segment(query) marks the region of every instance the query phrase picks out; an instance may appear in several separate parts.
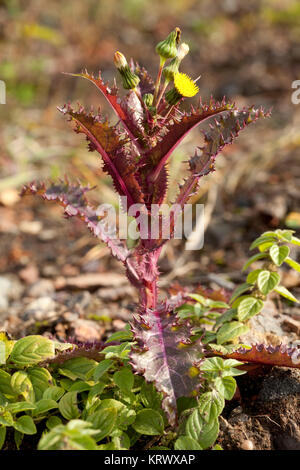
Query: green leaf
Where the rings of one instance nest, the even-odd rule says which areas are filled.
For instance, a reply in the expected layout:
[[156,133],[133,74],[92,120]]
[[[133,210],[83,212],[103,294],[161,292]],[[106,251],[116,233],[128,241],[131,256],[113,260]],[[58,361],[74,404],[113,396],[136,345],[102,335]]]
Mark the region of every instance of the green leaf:
[[254,262],[267,257],[267,254],[265,253],[258,253],[249,258],[245,264],[244,265],[242,269],[242,271],[244,271]]
[[48,399],[52,400],[57,401],[62,397],[65,392],[65,390],[61,387],[55,386],[51,386],[46,390],[44,391],[43,396],[44,399]]
[[6,362],[6,346],[4,342],[0,340],[0,365],[5,364]]
[[221,324],[232,321],[235,316],[236,316],[237,310],[238,309],[230,309],[228,310],[222,314],[220,316],[215,322],[214,329],[217,329]]
[[0,426],[0,450],[1,450],[5,442],[6,436],[6,427],[2,426]]
[[64,390],[69,391],[69,390],[73,384],[73,381],[71,379],[67,378],[63,378],[59,380],[59,382],[61,386]]
[[14,430],[14,439],[17,449],[19,450],[22,443],[23,442],[24,434],[16,430]]
[[291,301],[298,303],[299,303],[298,299],[286,288],[283,286],[278,286],[273,290],[276,292],[285,298],[286,298]]
[[68,420],[71,420],[79,417],[80,413],[80,412],[77,405],[77,392],[68,392],[60,399],[59,404],[59,410],[63,417]]
[[17,420],[14,424],[14,428],[18,431],[24,434],[31,435],[35,434],[37,431],[35,424],[33,420],[30,416],[26,415],[24,415],[17,419]]
[[12,350],[15,343],[15,341],[10,339],[10,338],[6,332],[2,331],[0,331],[0,342],[3,343],[4,343],[5,349],[5,359],[3,363],[4,364],[10,355]]
[[174,450],[202,450],[201,446],[198,443],[198,442],[189,436],[185,435],[186,436],[181,436],[175,441],[174,446]]
[[[239,361],[235,359],[225,359],[227,360],[223,360],[223,369],[226,370],[233,368],[231,367],[236,367],[244,364],[242,363],[244,362]],[[250,345],[248,348],[251,349]]]
[[248,298],[243,299],[241,303],[239,305],[237,310],[238,314],[238,317],[240,321],[245,321],[249,319],[260,312],[262,309],[264,305],[263,301],[259,299],[257,299],[251,296],[246,297]]
[[235,393],[236,389],[236,381],[230,376],[225,376],[221,377],[218,377],[214,380],[215,386],[218,392],[227,400],[231,400],[233,397]]
[[69,438],[69,446],[70,446],[76,450],[97,450],[97,446],[94,440],[91,436],[81,435],[80,435],[73,438]]
[[132,390],[134,383],[134,376],[130,369],[124,367],[120,370],[114,373],[113,378],[113,380],[118,387],[119,387],[121,391],[128,392]]
[[277,237],[276,236],[274,233],[271,237],[271,235],[267,236],[262,235],[252,242],[251,247],[250,245],[250,250],[252,250],[257,247],[265,243],[273,243],[275,242]]
[[116,409],[117,413],[117,426],[119,429],[126,430],[128,426],[129,426],[134,422],[136,414],[135,411],[130,409],[120,401],[113,399],[105,399],[101,401],[99,408],[100,409],[108,408],[112,407]]
[[34,391],[36,400],[40,400],[43,396],[44,393],[49,387],[52,383],[52,377],[50,373],[47,369],[40,367],[35,367],[27,370],[28,375],[33,386]]
[[54,343],[50,340],[42,336],[36,335],[32,335],[23,338],[17,341],[14,345],[10,358],[15,364],[22,366],[27,366],[39,363],[40,362],[49,358],[53,358],[55,355]]
[[50,430],[56,426],[60,425],[62,424],[62,420],[57,416],[50,416],[46,422],[46,427]]
[[100,441],[111,433],[115,426],[117,421],[117,409],[114,407],[103,407],[103,408],[89,416],[87,420],[92,423],[93,427],[100,432],[95,436],[96,441]]
[[207,298],[204,297],[204,296],[197,294],[192,293],[187,295],[187,296],[191,298],[197,302],[203,305],[204,306],[208,305],[207,304]]
[[229,305],[227,303],[220,301],[213,300],[211,299],[207,299],[207,306],[211,309],[225,309],[229,308]]
[[14,419],[12,415],[8,410],[5,410],[0,412],[0,427],[1,425],[8,426],[13,426],[14,424]]
[[254,270],[248,274],[247,279],[247,283],[254,284],[257,280],[259,273],[263,270],[261,269],[258,269]]
[[176,308],[176,311],[179,317],[181,318],[185,318],[191,316],[195,313],[195,305],[185,303],[180,306],[181,307]]
[[245,325],[237,321],[232,321],[234,322],[227,323],[221,327],[217,334],[217,342],[218,344],[222,344],[246,333],[249,329],[250,328]]
[[32,403],[35,401],[35,396],[32,384],[28,375],[27,372],[23,371],[16,371],[11,378],[11,386],[15,394],[20,395],[24,397],[26,401],[28,401]]
[[56,401],[49,399],[42,399],[35,403],[36,407],[36,408],[33,412],[33,416],[35,416],[43,414],[52,409],[58,408],[58,403],[57,405]]
[[217,372],[224,369],[224,362],[222,358],[217,357],[213,357],[211,358],[206,358],[203,362],[200,367],[201,371],[213,372]]
[[247,283],[243,283],[242,285],[237,286],[237,287],[234,291],[231,297],[229,302],[230,304],[243,293],[247,291],[252,287],[251,284],[248,283],[248,279],[247,278]]
[[125,328],[125,329],[114,333],[107,339],[105,343],[108,343],[114,341],[128,341],[132,340],[133,336],[132,331],[131,333],[130,328],[127,324]]
[[216,450],[219,451],[224,449],[218,444],[217,444],[212,448],[212,450]]
[[285,230],[277,229],[275,232],[277,236],[279,239],[287,242],[291,242],[292,240],[294,231],[292,230]]
[[78,378],[82,380],[87,380],[90,375],[90,373],[94,370],[97,365],[97,361],[83,357],[76,357],[65,362],[60,370],[61,373],[74,380]]
[[280,280],[280,275],[276,272],[271,272],[267,270],[263,270],[258,276],[257,280],[257,284],[259,289],[262,293],[263,295],[267,295],[268,294],[279,284]]
[[33,410],[37,407],[36,406],[35,404],[23,401],[22,401],[15,403],[11,403],[7,405],[7,410],[9,410],[12,414],[16,414],[20,412],[26,411]]
[[130,440],[127,434],[123,432],[121,434],[115,437],[113,437],[112,442],[114,445],[116,450],[129,450],[130,448]]
[[218,420],[212,420],[207,423],[203,420],[200,409],[195,409],[189,417],[186,424],[186,434],[197,442],[204,449],[212,446],[217,438],[219,430]]
[[288,257],[287,257],[284,262],[286,263],[292,268],[298,272],[300,272],[300,264]]
[[11,378],[10,374],[5,371],[1,369],[0,370],[0,392],[1,392],[6,395],[11,396],[12,396],[15,394],[11,386]]
[[83,393],[82,392],[91,390],[92,386],[87,382],[78,380],[76,381],[75,381],[73,385],[70,387],[69,391],[75,391],[79,393]]
[[141,401],[145,407],[146,408],[160,409],[161,407],[162,398],[160,394],[158,393],[153,384],[154,383],[148,383],[144,381],[141,388],[140,395]]
[[292,238],[290,242],[291,243],[292,243],[293,245],[300,246],[300,239],[294,236],[292,236]]
[[210,391],[200,395],[198,407],[201,413],[202,418],[207,422],[216,419],[222,411],[224,407],[224,403],[223,394],[221,395],[214,391]]
[[56,428],[52,428],[51,431],[42,435],[40,440],[38,444],[38,450],[59,450],[61,449],[60,444],[62,440],[62,436],[56,430]]
[[164,428],[164,424],[163,419],[161,415],[158,411],[151,409],[143,409],[137,413],[135,421],[132,426],[137,433],[148,435],[162,435]]
[[131,349],[131,343],[127,342],[125,342],[119,345],[108,346],[101,351],[101,353],[105,354],[106,359],[110,359],[117,358],[122,360],[128,358],[128,355]]
[[265,252],[271,248],[269,247],[272,247],[274,243],[275,242],[267,242],[262,244],[258,247],[258,248],[261,253],[264,252]]
[[269,253],[271,258],[275,265],[279,266],[283,263],[288,256],[290,252],[290,251],[289,247],[284,245],[280,246],[276,244],[275,244],[270,248]]
[[99,363],[94,371],[94,373],[93,377],[94,381],[98,381],[100,377],[112,367],[114,363],[114,361],[110,359],[106,359],[100,362]]

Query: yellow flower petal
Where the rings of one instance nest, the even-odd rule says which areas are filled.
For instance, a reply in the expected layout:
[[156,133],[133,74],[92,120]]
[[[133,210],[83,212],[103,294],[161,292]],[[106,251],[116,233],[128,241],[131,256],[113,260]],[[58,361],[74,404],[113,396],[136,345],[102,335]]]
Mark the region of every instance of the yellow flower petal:
[[198,87],[190,77],[183,73],[176,73],[174,77],[174,83],[175,87],[180,94],[181,95],[185,97],[192,97],[198,93],[199,89]]

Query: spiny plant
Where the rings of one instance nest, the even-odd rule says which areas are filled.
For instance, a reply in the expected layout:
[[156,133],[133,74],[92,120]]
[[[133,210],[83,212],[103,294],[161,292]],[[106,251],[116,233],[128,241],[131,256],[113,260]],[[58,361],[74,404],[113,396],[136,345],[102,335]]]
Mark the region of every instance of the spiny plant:
[[[220,350],[221,343],[220,338],[222,328],[227,327],[226,319],[235,320],[242,320],[259,311],[261,305],[257,288],[248,299],[243,299],[239,305],[235,304],[216,322],[220,329],[204,347],[203,335],[194,331],[191,318],[178,314],[177,309],[187,300],[182,293],[163,301],[159,299],[158,290],[159,271],[158,262],[162,249],[168,239],[174,237],[176,222],[185,205],[197,191],[202,178],[215,170],[216,157],[226,145],[231,144],[241,131],[259,118],[270,116],[261,108],[239,109],[225,98],[219,102],[212,99],[204,104],[200,98],[196,107],[190,106],[189,112],[182,109],[183,102],[197,94],[199,90],[195,81],[179,70],[182,61],[189,50],[188,45],[180,42],[180,30],[177,28],[155,47],[160,59],[158,75],[155,82],[143,67],[131,61],[129,65],[123,54],[115,52],[114,61],[124,89],[129,91],[124,98],[120,96],[115,81],[112,87],[104,82],[100,74],[95,76],[85,72],[71,75],[85,78],[94,84],[106,99],[118,118],[117,124],[110,124],[100,111],[86,111],[82,106],[75,110],[69,104],[58,109],[74,123],[76,133],[84,134],[88,142],[89,150],[98,152],[103,162],[103,171],[111,176],[115,190],[121,196],[127,198],[127,212],[137,203],[140,209],[135,214],[138,228],[146,227],[146,236],[140,238],[135,246],[129,247],[128,243],[107,231],[103,222],[105,215],[100,215],[86,199],[91,187],[71,183],[67,180],[47,186],[43,183],[32,183],[23,189],[23,195],[36,194],[48,201],[55,201],[62,205],[66,217],[78,217],[87,225],[91,232],[109,247],[113,256],[124,264],[129,281],[138,289],[139,306],[131,321],[131,329],[134,341],[131,345],[130,362],[135,372],[144,375],[147,382],[151,382],[162,395],[162,406],[171,425],[178,423],[177,401],[180,397],[199,396],[199,390],[205,381],[205,364],[212,360],[206,356],[220,354],[227,358],[229,350]],[[188,173],[183,183],[178,185],[178,193],[174,202],[179,210],[172,212],[169,220],[170,237],[163,237],[164,215],[158,213],[159,232],[157,237],[152,237],[149,227],[154,216],[150,209],[155,205],[161,207],[165,201],[169,182],[168,166],[172,153],[190,131],[209,119],[209,129],[203,132],[203,143],[188,160]],[[264,350],[259,352],[234,353],[246,361],[257,361],[258,357],[271,355],[272,351]],[[258,277],[252,280],[259,287],[274,284],[276,280],[273,274],[269,275],[258,273]],[[211,369],[210,377],[218,375],[223,366],[222,358],[215,358],[218,364],[206,366]],[[292,364],[290,354],[282,352],[286,365]],[[209,304],[213,310],[228,308],[222,305]],[[216,398],[208,397],[207,407]],[[215,341],[216,336],[218,345],[208,346]],[[227,333],[226,339],[230,340],[232,336]]]

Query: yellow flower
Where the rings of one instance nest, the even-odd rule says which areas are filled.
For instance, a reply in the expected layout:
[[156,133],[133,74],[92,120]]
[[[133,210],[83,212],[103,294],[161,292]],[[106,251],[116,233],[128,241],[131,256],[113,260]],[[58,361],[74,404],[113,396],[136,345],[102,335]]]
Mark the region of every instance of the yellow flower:
[[198,93],[199,89],[198,87],[192,79],[185,74],[183,73],[176,73],[174,77],[174,84],[176,89],[181,96],[186,97],[192,97]]

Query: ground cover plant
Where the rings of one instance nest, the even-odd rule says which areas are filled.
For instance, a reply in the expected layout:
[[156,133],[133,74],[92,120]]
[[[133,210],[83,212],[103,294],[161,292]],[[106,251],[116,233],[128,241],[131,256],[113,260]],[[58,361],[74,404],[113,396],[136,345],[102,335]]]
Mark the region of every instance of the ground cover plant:
[[[38,449],[127,449],[131,448],[200,450],[213,447],[219,432],[218,418],[224,407],[225,401],[233,398],[237,387],[234,377],[246,373],[241,368],[244,363],[266,364],[299,367],[298,350],[284,346],[260,345],[247,346],[238,342],[238,338],[248,330],[247,322],[262,310],[267,295],[274,291],[291,301],[297,301],[290,292],[281,285],[277,267],[284,263],[299,271],[300,265],[289,257],[289,244],[300,245],[300,241],[289,229],[263,233],[249,248],[259,250],[245,265],[246,270],[255,261],[262,260],[262,267],[251,272],[244,283],[228,299],[214,300],[205,295],[181,292],[165,301],[159,298],[158,287],[159,275],[158,262],[161,251],[168,239],[174,237],[176,221],[185,205],[196,191],[202,178],[214,171],[216,156],[238,136],[239,132],[261,117],[270,116],[262,109],[240,109],[228,101],[201,103],[184,112],[182,103],[199,92],[197,83],[178,69],[189,49],[185,43],[180,43],[181,33],[178,27],[155,47],[159,57],[159,71],[154,82],[146,70],[132,61],[129,65],[122,53],[116,52],[114,59],[126,97],[120,98],[116,85],[104,84],[100,74],[96,77],[85,72],[79,75],[96,85],[118,116],[118,124],[110,125],[101,112],[87,111],[80,106],[76,111],[69,105],[59,108],[75,125],[75,131],[86,136],[90,150],[98,152],[103,160],[103,169],[111,176],[116,192],[126,200],[128,213],[138,203],[139,210],[134,213],[140,232],[145,232],[134,245],[112,235],[103,223],[104,215],[100,215],[87,200],[86,194],[92,188],[65,181],[50,184],[32,183],[24,188],[23,195],[36,194],[49,201],[55,201],[63,205],[65,217],[79,217],[96,237],[108,245],[113,255],[124,264],[129,281],[139,290],[139,306],[126,331],[115,333],[105,345],[64,343],[34,335],[13,341],[3,333],[1,339],[0,397],[1,401],[1,444],[13,432],[16,445],[20,446],[24,435],[42,434],[38,444]],[[173,151],[190,131],[209,119],[210,125],[203,135],[203,142],[189,159],[187,177],[179,187],[175,202],[177,209],[168,220],[171,237],[164,237],[165,217],[159,213],[153,217],[152,205],[163,206],[168,184],[168,163]],[[149,228],[154,218],[158,224],[158,236],[153,238]]]

